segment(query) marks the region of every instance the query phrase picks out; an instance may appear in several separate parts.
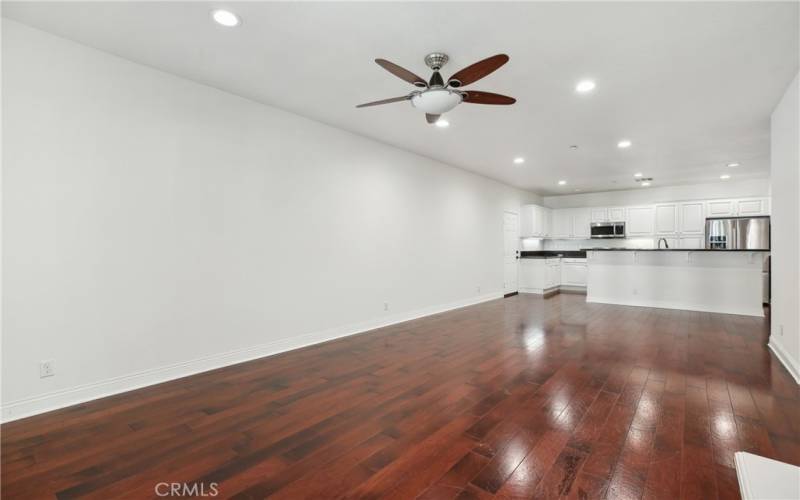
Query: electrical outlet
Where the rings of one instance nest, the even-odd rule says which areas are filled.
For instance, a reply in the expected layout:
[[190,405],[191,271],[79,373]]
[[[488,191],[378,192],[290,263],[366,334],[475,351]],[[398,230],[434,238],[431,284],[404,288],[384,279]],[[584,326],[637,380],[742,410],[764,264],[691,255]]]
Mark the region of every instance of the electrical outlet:
[[779,326],[779,335],[782,336],[784,335],[784,325],[782,324],[780,325]]
[[384,311],[389,311],[389,304],[388,302],[384,302]]
[[632,292],[634,296],[635,295],[638,295],[638,289],[634,288]]
[[46,361],[41,361],[39,366],[40,370],[40,378],[50,377],[55,375],[54,370],[54,360],[44,360]]
[[477,286],[477,293],[481,293],[481,287],[479,286]]

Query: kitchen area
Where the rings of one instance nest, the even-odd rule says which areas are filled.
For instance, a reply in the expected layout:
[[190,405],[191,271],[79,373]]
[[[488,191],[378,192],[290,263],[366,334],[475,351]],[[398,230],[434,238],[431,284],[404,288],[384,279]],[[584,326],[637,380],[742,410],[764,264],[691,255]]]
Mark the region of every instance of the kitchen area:
[[587,302],[763,316],[764,305],[769,303],[770,273],[770,204],[767,196],[732,199],[685,200],[647,205],[552,208],[536,205],[524,205],[520,217],[519,292],[551,296],[557,293],[585,293]]

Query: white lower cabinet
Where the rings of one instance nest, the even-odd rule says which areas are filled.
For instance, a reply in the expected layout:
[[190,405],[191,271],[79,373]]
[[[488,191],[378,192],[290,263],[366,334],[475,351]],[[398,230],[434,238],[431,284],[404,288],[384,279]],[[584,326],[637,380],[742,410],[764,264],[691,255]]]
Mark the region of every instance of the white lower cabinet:
[[546,271],[547,267],[543,258],[521,258],[519,268],[519,291],[525,293],[543,293],[546,288],[547,276]]
[[558,287],[560,284],[561,275],[560,258],[549,258],[545,259],[546,269],[546,276],[545,287],[548,288]]
[[577,287],[586,287],[587,266],[586,259],[572,258],[556,258],[526,258],[520,259],[519,285],[519,292],[540,294],[557,289],[562,286]]
[[581,287],[585,287],[587,282],[587,266],[586,259],[574,259],[564,258],[561,263],[561,286]]

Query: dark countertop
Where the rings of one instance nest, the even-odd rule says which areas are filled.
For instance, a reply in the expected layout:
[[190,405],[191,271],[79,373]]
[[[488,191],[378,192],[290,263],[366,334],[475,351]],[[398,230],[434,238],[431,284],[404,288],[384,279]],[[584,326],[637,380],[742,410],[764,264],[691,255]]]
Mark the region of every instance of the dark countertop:
[[576,251],[558,251],[549,250],[545,251],[520,251],[520,258],[528,259],[561,257],[566,258],[586,258],[586,251],[582,250]]
[[691,252],[770,252],[770,249],[691,249],[669,248],[668,249],[648,248],[641,249],[635,248],[588,248],[582,249],[584,252],[589,251],[648,251],[659,252],[657,251],[666,252],[664,251]]

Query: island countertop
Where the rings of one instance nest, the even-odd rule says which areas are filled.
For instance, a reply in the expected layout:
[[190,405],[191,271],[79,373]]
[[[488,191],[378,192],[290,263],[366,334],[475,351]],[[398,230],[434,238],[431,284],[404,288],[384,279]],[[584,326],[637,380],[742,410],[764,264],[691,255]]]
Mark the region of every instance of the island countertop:
[[624,251],[647,252],[770,252],[770,249],[710,249],[702,248],[698,249],[676,248],[668,248],[664,249],[654,248],[585,248],[581,250],[585,252],[592,251]]

